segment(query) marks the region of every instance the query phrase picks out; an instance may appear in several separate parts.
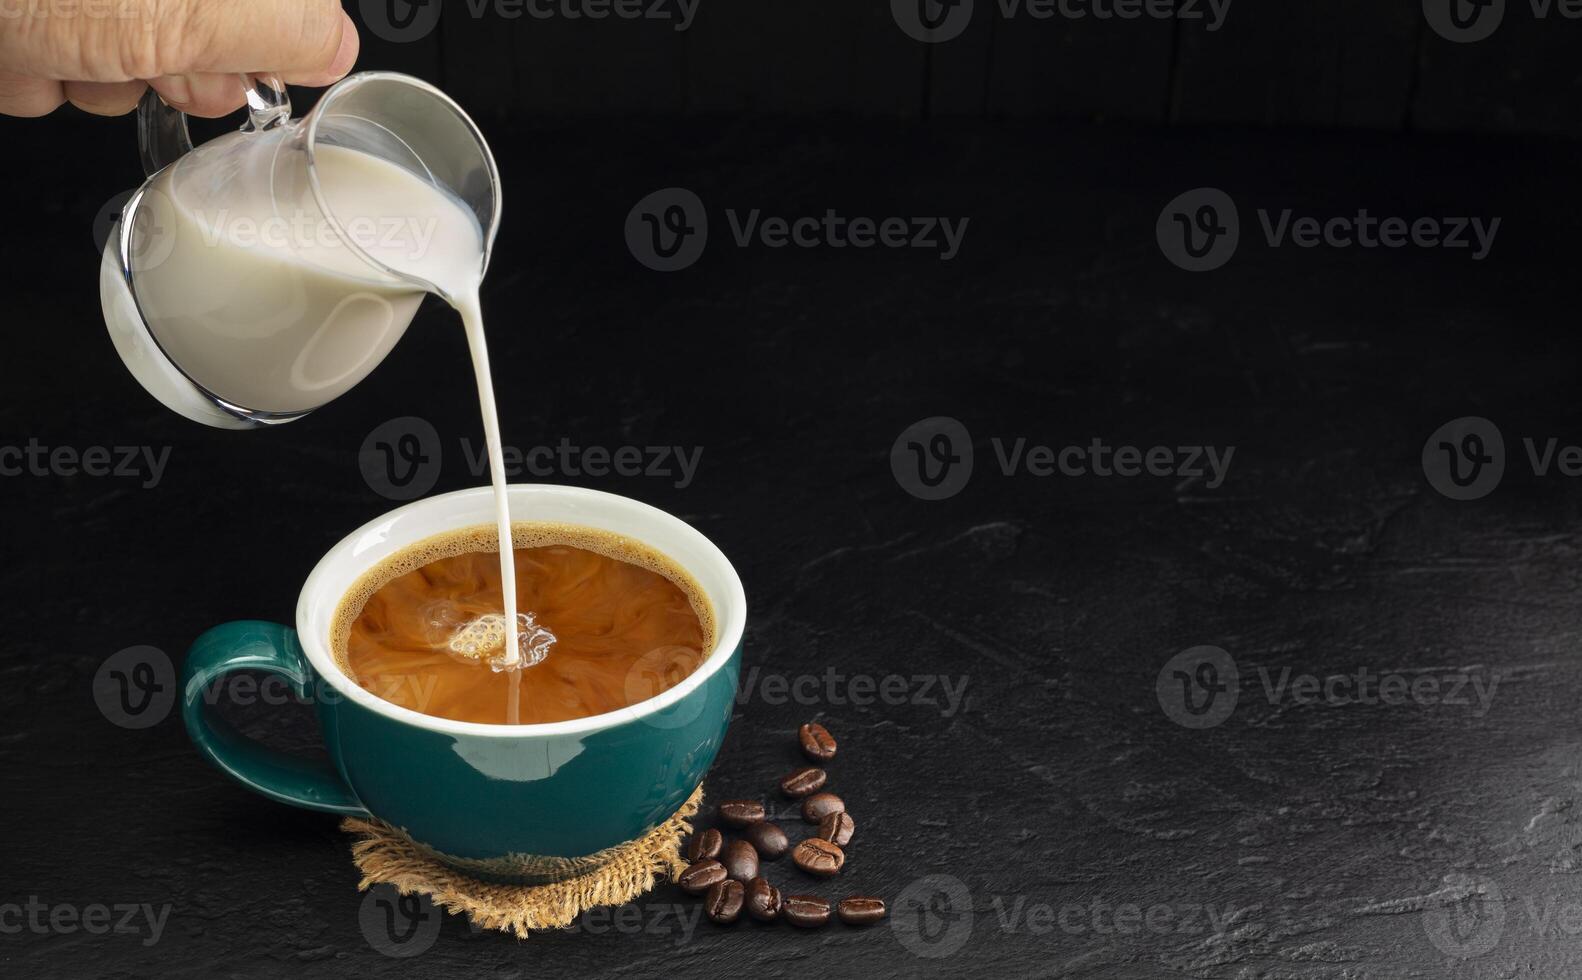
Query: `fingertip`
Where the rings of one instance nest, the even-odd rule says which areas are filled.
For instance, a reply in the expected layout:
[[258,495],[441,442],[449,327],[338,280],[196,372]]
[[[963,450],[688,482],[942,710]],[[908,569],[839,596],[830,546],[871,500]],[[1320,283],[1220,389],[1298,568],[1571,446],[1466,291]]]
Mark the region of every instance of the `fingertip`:
[[166,104],[183,111],[192,103],[192,94],[190,84],[183,75],[166,75],[152,80],[148,83],[160,96]]
[[201,99],[180,108],[185,113],[192,116],[215,119],[226,117],[237,111],[246,105],[245,97],[238,96],[233,99],[224,98],[218,99]]
[[0,115],[29,118],[34,118],[47,115],[57,109],[67,101],[63,85],[58,81],[32,78],[0,71]]
[[150,84],[170,106],[190,115],[209,118],[224,117],[245,105],[245,95],[235,75],[202,73],[203,74],[164,76],[155,80]]
[[113,82],[90,82],[68,81],[62,84],[66,99],[83,111],[94,115],[107,116],[120,116],[132,111],[137,105],[147,87],[143,81]]
[[354,22],[342,11],[343,27],[338,48],[328,67],[322,71],[306,72],[288,72],[283,75],[283,80],[289,84],[316,88],[329,86],[346,76],[354,66],[360,53],[360,39]]
[[355,64],[360,51],[360,38],[355,24],[347,13],[342,9],[343,28],[340,45],[328,71],[333,80],[337,80],[349,73]]

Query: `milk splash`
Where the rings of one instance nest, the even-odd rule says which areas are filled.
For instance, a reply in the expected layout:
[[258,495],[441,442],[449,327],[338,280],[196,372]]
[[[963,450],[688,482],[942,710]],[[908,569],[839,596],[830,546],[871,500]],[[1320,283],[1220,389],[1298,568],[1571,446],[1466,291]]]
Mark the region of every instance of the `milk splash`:
[[[506,635],[504,615],[486,614],[469,621],[450,636],[446,645],[451,652],[474,659],[486,658],[491,669],[497,673],[509,668],[506,662]],[[530,667],[542,662],[557,639],[552,632],[537,623],[532,612],[518,613],[518,627],[520,667]]]

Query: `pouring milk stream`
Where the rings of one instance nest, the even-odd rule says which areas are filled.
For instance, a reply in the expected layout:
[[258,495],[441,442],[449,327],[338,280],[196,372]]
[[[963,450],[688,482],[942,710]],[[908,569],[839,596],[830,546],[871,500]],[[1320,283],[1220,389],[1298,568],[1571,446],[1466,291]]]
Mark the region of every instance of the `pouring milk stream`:
[[479,292],[499,214],[500,192],[491,154],[470,118],[431,85],[393,72],[353,74],[327,91],[311,114],[291,124],[283,89],[271,79],[249,79],[250,120],[244,129],[191,150],[183,118],[150,94],[139,110],[140,137],[149,181],[129,202],[106,250],[100,289],[111,337],[136,378],[161,401],[184,415],[216,426],[242,428],[290,421],[327,402],[366,376],[403,334],[425,293],[436,293],[460,313],[472,361],[496,506],[504,620],[472,635],[503,634],[503,656],[478,658],[519,678],[507,686],[509,720],[518,720],[521,660],[512,535],[499,426]]

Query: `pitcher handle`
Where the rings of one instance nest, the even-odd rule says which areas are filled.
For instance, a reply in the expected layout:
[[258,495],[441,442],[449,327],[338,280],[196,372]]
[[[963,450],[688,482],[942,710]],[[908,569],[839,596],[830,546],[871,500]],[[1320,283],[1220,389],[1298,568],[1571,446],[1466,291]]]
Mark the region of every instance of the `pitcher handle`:
[[292,109],[285,86],[275,74],[264,73],[253,75],[243,74],[239,76],[243,84],[247,102],[248,120],[242,128],[243,132],[263,132],[274,128],[289,120]]
[[[143,96],[137,108],[137,123],[141,163],[146,177],[151,177],[193,149],[185,113],[168,105],[151,86]],[[275,74],[237,75],[246,95],[248,119],[242,128],[244,132],[262,132],[275,128],[288,120],[291,114],[291,105],[284,85]]]

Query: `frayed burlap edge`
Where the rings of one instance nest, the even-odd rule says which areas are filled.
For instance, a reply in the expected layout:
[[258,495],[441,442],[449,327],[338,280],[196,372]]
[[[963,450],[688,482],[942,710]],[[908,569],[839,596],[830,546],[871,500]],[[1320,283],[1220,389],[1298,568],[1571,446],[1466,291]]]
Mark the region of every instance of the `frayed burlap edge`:
[[641,838],[609,849],[600,868],[557,882],[538,885],[518,885],[484,882],[460,873],[425,853],[402,834],[380,821],[346,817],[340,828],[357,837],[352,846],[353,861],[362,873],[360,892],[382,883],[395,887],[400,894],[420,893],[429,895],[436,905],[454,914],[466,914],[477,927],[507,932],[526,939],[533,930],[559,929],[571,924],[581,912],[599,906],[625,904],[650,891],[661,877],[675,878],[688,864],[680,855],[680,843],[693,830],[689,822],[701,805],[704,788],[700,785],[677,813]]

